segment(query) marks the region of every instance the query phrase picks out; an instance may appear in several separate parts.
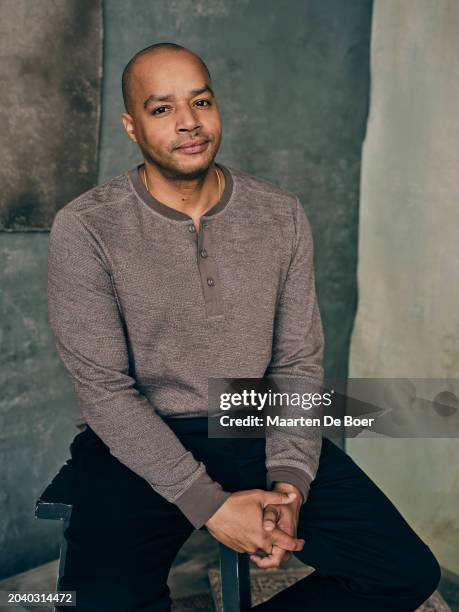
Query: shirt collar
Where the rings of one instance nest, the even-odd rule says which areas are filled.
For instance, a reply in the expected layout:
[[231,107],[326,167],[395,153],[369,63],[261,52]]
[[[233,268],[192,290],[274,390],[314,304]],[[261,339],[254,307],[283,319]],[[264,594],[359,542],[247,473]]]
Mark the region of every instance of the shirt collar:
[[[155,211],[164,216],[170,219],[182,221],[191,221],[190,216],[163,203],[156,199],[146,188],[140,176],[139,169],[142,165],[139,165],[127,172],[135,191],[142,200]],[[224,209],[230,200],[233,192],[233,180],[231,172],[225,165],[218,163],[217,166],[222,172],[225,178],[225,186],[222,194],[220,200],[211,207],[201,218],[205,219],[214,215]]]

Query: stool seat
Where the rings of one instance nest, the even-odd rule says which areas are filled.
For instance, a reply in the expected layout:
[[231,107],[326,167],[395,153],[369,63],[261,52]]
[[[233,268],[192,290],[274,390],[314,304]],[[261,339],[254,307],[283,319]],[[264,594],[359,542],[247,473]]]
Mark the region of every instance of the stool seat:
[[74,466],[70,458],[62,467],[38,499],[35,508],[35,518],[55,520],[61,519],[69,521],[74,501],[75,479]]
[[[56,590],[59,591],[59,582],[64,573],[67,549],[67,542],[63,534],[69,525],[74,501],[75,483],[75,470],[71,459],[68,459],[37,500],[35,507],[35,515],[36,519],[63,520],[63,526],[60,547],[58,574],[56,582]],[[250,575],[248,554],[244,553],[239,553],[219,542],[219,549],[221,597],[223,612],[245,612],[251,609]],[[206,526],[202,526],[200,530],[206,530]]]

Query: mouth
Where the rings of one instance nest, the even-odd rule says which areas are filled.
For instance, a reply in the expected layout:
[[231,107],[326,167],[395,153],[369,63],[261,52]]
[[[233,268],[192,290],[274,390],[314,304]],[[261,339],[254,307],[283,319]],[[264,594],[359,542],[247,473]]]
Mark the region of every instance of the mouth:
[[175,149],[182,153],[189,154],[193,154],[200,153],[206,150],[210,141],[201,138],[197,138],[199,139],[190,140],[184,143],[180,146]]

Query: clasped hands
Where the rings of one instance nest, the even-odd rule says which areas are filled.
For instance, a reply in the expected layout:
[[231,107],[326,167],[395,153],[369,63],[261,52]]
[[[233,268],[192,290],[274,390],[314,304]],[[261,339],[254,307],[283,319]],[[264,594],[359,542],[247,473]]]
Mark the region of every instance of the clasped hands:
[[219,541],[236,551],[249,553],[250,559],[260,568],[269,568],[278,567],[291,558],[292,552],[302,551],[305,541],[296,537],[299,513],[302,502],[302,497],[298,489],[292,485],[285,483],[276,483],[272,492],[259,489],[246,490],[233,493],[206,523],[207,530]]

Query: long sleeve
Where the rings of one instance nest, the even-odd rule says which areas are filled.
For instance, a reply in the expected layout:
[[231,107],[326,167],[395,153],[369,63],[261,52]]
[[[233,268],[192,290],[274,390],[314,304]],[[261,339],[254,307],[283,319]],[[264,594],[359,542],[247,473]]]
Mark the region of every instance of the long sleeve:
[[88,424],[109,448],[111,454],[137,474],[146,480],[157,493],[178,506],[195,528],[200,528],[231,495],[209,477],[204,464],[196,460],[162,419],[148,399],[136,389],[136,381],[130,374],[129,354],[125,328],[110,268],[103,250],[78,214],[65,208],[57,213],[50,231],[48,257],[48,319],[55,338],[56,347],[73,383],[81,412]]
[[[272,358],[264,376],[304,378],[304,389],[310,392],[321,391],[324,373],[323,366],[324,337],[322,323],[316,296],[313,254],[313,243],[310,225],[300,201],[296,198],[295,231],[295,241],[289,268],[279,300],[276,313]],[[322,444],[322,428],[303,428],[300,432],[297,426],[294,432],[267,427],[266,444],[267,485],[270,489],[275,481],[287,482],[298,487],[303,496],[303,503],[306,502],[311,483],[316,476]]]

